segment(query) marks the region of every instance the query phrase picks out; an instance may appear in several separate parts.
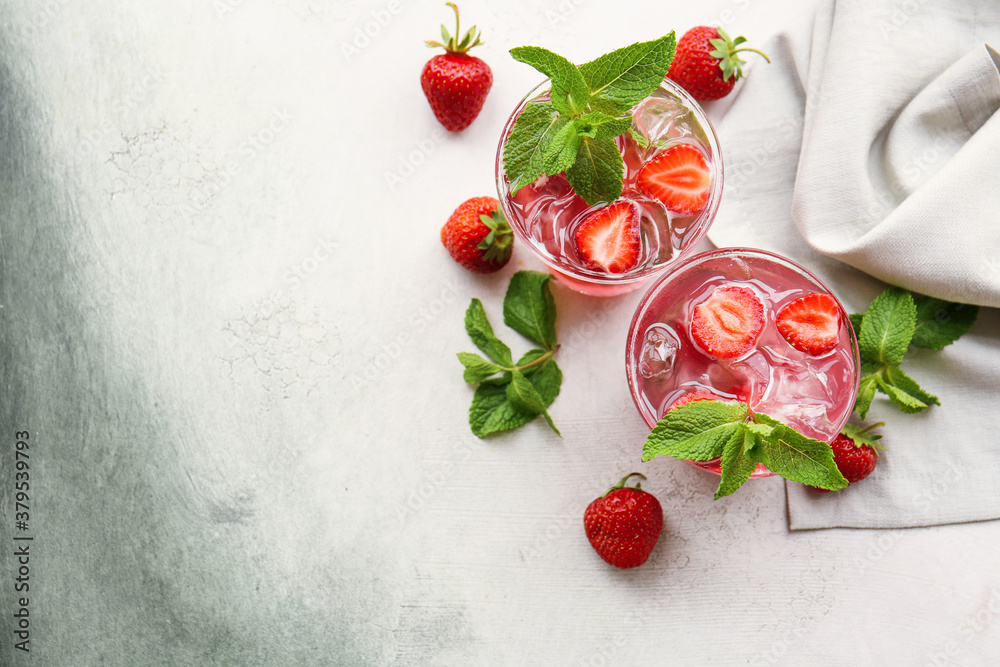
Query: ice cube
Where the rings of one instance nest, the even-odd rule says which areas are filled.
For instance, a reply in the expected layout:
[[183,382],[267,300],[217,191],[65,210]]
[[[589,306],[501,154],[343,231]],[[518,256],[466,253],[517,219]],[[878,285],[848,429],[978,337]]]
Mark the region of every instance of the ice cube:
[[752,404],[766,389],[770,380],[770,365],[765,355],[760,351],[755,349],[746,356],[736,360],[724,359],[719,359],[710,370],[711,381],[714,386],[728,392],[746,397]]
[[639,365],[639,373],[646,379],[665,377],[673,371],[676,356],[680,345],[680,341],[675,331],[667,325],[659,323],[648,328],[644,336]]
[[676,120],[684,111],[677,101],[669,98],[652,97],[641,103],[633,112],[633,122],[636,129],[652,146],[673,135],[671,131]]
[[791,365],[777,364],[771,366],[770,379],[764,393],[753,407],[756,412],[761,412],[798,430],[810,437],[825,439],[836,430],[827,413],[837,404],[826,374],[800,364]]

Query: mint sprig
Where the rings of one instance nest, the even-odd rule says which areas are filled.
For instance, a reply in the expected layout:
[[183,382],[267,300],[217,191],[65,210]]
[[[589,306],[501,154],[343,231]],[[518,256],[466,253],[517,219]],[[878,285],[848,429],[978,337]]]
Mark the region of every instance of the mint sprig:
[[865,417],[877,393],[884,393],[896,407],[907,413],[919,412],[933,405],[940,405],[939,399],[922,388],[919,383],[904,372],[901,365],[907,352],[913,347],[939,350],[952,343],[967,332],[977,319],[979,307],[949,302],[909,292],[893,286],[877,296],[864,314],[852,314],[849,319],[857,334],[862,374],[854,409],[861,418]]
[[562,56],[537,46],[521,46],[511,50],[512,57],[535,68],[550,79],[549,101],[530,101],[516,120],[504,148],[504,166],[512,195],[544,174],[550,176],[565,172],[570,184],[589,205],[616,200],[622,193],[624,162],[613,138],[632,131],[631,108],[654,92],[662,82],[672,62],[676,46],[676,36],[672,32],[656,40],[634,44],[601,56],[578,67]]
[[484,355],[462,351],[457,355],[464,368],[464,378],[467,383],[476,387],[469,413],[471,431],[480,438],[520,427],[541,414],[555,433],[560,434],[547,410],[561,391],[562,373],[554,358],[558,345],[555,328],[556,308],[549,284],[552,275],[533,271],[519,271],[512,276],[503,303],[504,324],[540,346],[525,353],[514,364],[511,349],[496,336],[480,300],[474,298],[466,311],[465,327],[472,341]]
[[830,490],[846,487],[848,483],[835,464],[831,447],[828,443],[809,438],[786,425],[764,414],[752,412],[744,402],[703,400],[688,403],[672,409],[657,423],[645,441],[642,460],[646,462],[663,454],[696,462],[720,458],[720,482],[715,494],[716,499],[732,494],[749,479],[758,464],[763,464],[771,471],[787,479]]

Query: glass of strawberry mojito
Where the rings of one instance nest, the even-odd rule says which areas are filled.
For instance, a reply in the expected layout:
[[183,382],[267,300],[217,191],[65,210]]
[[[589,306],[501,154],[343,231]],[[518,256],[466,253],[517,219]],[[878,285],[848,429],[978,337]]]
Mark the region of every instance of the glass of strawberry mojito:
[[[641,300],[630,325],[626,351],[626,369],[631,395],[643,419],[652,428],[671,409],[699,399],[746,402],[752,413],[763,413],[814,439],[830,443],[845,425],[854,405],[859,383],[859,354],[855,333],[840,302],[817,278],[792,261],[769,252],[738,248],[708,251],[684,260],[655,281]],[[692,464],[719,473],[718,459]],[[757,466],[754,477],[772,474],[762,465]]]
[[579,292],[608,297],[635,289],[655,274],[685,258],[703,237],[715,216],[723,188],[723,161],[715,131],[701,107],[682,89],[668,79],[631,109],[632,128],[613,139],[624,162],[622,194],[615,200],[587,203],[574,189],[565,173],[541,176],[513,192],[504,165],[505,148],[515,123],[522,114],[532,114],[532,105],[543,105],[550,101],[550,83],[548,79],[529,92],[512,113],[504,129],[496,158],[496,175],[500,204],[518,240],[541,258],[558,278]]

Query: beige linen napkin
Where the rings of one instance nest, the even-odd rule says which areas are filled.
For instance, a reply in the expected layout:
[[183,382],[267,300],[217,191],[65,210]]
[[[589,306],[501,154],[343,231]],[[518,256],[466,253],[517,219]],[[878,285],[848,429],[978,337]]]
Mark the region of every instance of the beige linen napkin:
[[793,483],[786,484],[791,529],[842,527],[908,527],[1000,518],[1000,286],[1000,113],[1000,56],[989,44],[1000,44],[1000,3],[953,0],[926,2],[820,0],[765,47],[774,63],[755,62],[718,126],[726,167],[724,198],[709,237],[716,245],[766,248],[792,258],[819,275],[853,312],[861,312],[888,283],[948,300],[983,305],[977,325],[962,339],[941,351],[912,351],[902,367],[943,403],[918,414],[902,414],[879,394],[865,422],[886,421],[883,441],[888,449],[872,477],[843,492],[819,494]]

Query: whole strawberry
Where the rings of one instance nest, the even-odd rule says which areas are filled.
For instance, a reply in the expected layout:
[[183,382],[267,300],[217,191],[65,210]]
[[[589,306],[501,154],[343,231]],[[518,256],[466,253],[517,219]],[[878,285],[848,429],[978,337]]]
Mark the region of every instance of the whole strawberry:
[[461,131],[471,124],[480,112],[493,81],[491,69],[484,61],[467,53],[473,47],[482,44],[479,34],[474,26],[459,39],[460,31],[458,8],[454,3],[448,1],[447,6],[453,7],[456,17],[456,33],[450,36],[444,25],[440,26],[444,42],[427,41],[428,46],[446,48],[446,53],[435,56],[426,63],[421,74],[422,88],[438,121],[449,131]]
[[513,238],[511,229],[499,206],[497,199],[485,196],[468,199],[456,208],[442,228],[441,233],[441,241],[452,257],[468,270],[478,273],[492,273],[506,265],[511,255]]
[[[849,484],[853,484],[869,476],[875,470],[881,446],[876,443],[882,435],[870,433],[871,429],[884,425],[883,421],[861,429],[852,425],[847,426],[837,436],[831,444],[836,465]],[[825,492],[828,490],[815,488],[816,491]]]
[[768,56],[759,50],[748,47],[737,48],[747,40],[741,36],[733,40],[723,29],[706,26],[698,26],[687,31],[677,43],[674,59],[666,76],[676,82],[698,101],[710,101],[719,99],[729,94],[737,81],[743,76],[742,67],[745,63],[737,54],[744,51],[752,51],[762,56],[770,63]]
[[660,504],[654,496],[640,489],[638,484],[634,487],[625,487],[626,482],[633,476],[645,477],[639,473],[630,473],[601,497],[590,503],[585,512],[584,523],[586,534],[591,544],[603,560],[616,567],[624,569],[633,568],[645,563],[657,542],[663,527],[663,512]]

